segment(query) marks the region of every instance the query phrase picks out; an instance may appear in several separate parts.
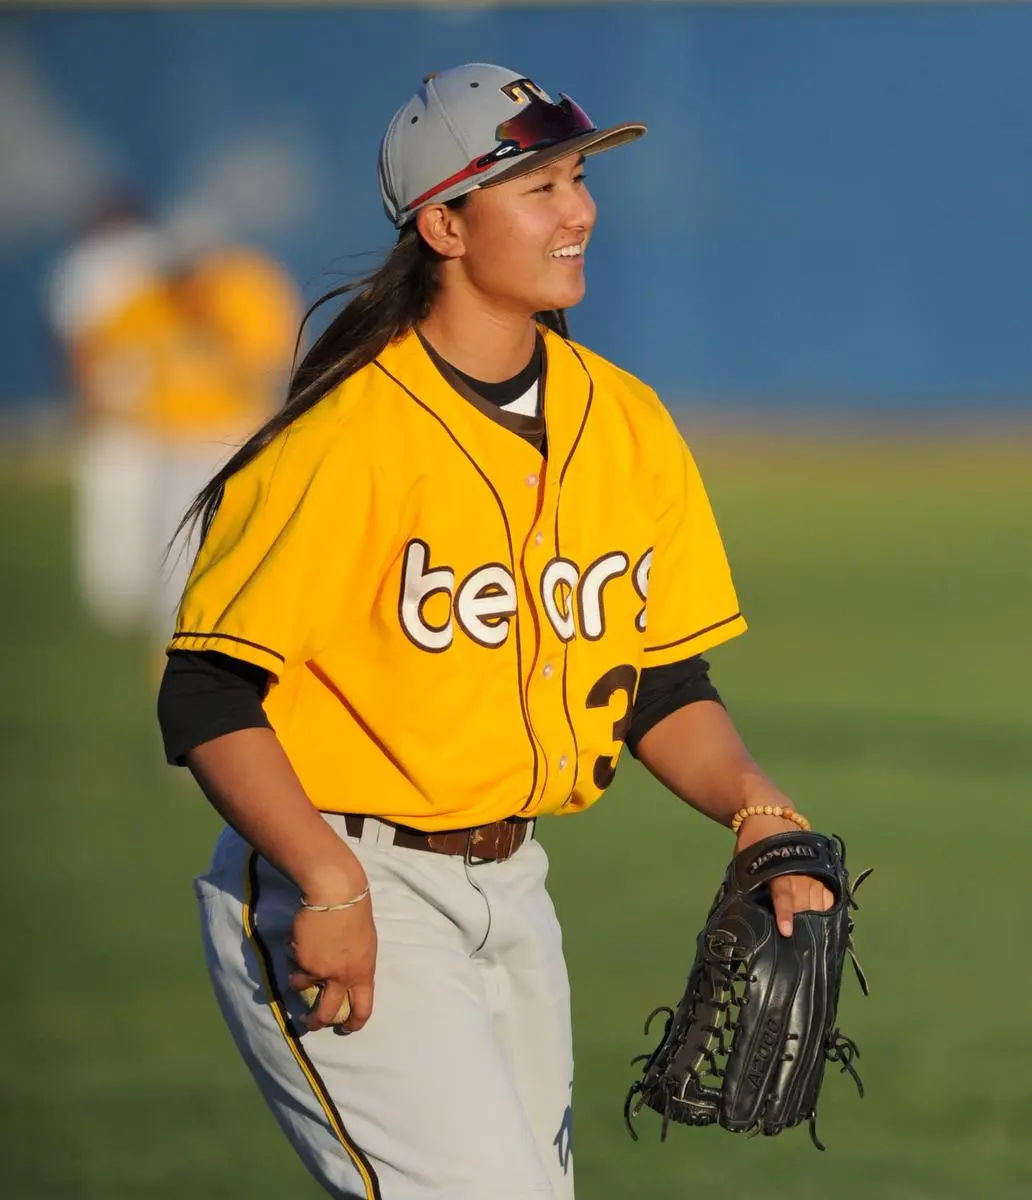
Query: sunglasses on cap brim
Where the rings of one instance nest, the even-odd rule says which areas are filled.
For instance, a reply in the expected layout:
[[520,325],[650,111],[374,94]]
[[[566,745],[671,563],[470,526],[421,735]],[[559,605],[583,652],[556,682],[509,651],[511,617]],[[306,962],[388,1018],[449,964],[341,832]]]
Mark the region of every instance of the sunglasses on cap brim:
[[557,104],[535,98],[519,113],[498,125],[496,129],[497,145],[492,151],[475,159],[462,169],[413,200],[408,207],[409,211],[414,210],[434,197],[458,184],[477,177],[499,163],[526,153],[542,150],[584,134],[596,132],[597,128],[585,112],[564,93]]

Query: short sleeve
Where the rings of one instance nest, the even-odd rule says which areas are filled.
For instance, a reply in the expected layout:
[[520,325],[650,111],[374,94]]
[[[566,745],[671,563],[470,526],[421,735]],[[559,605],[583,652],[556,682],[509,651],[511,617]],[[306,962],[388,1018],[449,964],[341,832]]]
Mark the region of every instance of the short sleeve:
[[227,482],[219,508],[197,556],[184,593],[169,650],[217,651],[257,665],[279,678],[285,666],[307,661],[333,641],[337,630],[364,604],[371,604],[383,542],[377,542],[383,523],[382,504],[378,506],[371,465],[356,455],[345,455],[334,449],[332,432],[321,437],[291,428]]
[[664,453],[656,457],[667,466],[656,479],[656,533],[648,575],[644,667],[655,667],[697,655],[744,632],[747,626],[741,613],[723,543],[700,475],[689,449],[671,420]]

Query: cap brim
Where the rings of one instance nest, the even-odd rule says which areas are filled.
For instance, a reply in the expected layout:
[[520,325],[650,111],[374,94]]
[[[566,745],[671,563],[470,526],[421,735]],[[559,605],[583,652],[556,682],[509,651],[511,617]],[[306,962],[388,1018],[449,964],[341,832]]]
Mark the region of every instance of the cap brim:
[[492,175],[479,184],[479,188],[487,188],[536,171],[559,159],[574,154],[592,156],[617,147],[638,139],[647,132],[647,126],[640,123],[625,123],[604,129],[577,135],[548,147],[521,155],[519,160],[500,173]]

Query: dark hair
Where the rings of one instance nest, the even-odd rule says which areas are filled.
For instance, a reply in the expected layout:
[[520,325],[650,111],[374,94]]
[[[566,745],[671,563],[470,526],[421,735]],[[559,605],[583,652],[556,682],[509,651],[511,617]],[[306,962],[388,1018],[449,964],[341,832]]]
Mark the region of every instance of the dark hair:
[[[413,221],[402,229],[394,247],[379,268],[371,274],[330,291],[314,303],[305,314],[298,336],[298,347],[310,316],[326,302],[345,295],[353,296],[317,339],[293,372],[283,406],[244,443],[194,498],[173,536],[171,546],[184,530],[199,522],[203,541],[219,506],[226,483],[286,429],[338,385],[374,360],[388,345],[428,316],[439,287],[439,255],[424,242]],[[565,338],[569,336],[565,311],[554,310],[537,314],[538,320]],[[448,205],[460,209],[469,198],[467,194]]]

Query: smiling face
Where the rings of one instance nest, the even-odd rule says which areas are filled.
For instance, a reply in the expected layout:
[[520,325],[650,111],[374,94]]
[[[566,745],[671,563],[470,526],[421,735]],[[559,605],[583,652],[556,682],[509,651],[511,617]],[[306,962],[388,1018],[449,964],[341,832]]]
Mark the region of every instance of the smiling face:
[[456,211],[434,206],[420,215],[420,229],[427,241],[448,259],[442,279],[443,286],[469,289],[494,308],[521,315],[571,307],[582,299],[585,291],[584,254],[596,217],[596,209],[584,182],[584,156],[570,155],[547,164],[539,170],[472,193],[467,203]]

